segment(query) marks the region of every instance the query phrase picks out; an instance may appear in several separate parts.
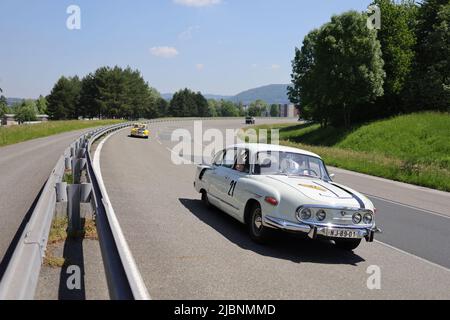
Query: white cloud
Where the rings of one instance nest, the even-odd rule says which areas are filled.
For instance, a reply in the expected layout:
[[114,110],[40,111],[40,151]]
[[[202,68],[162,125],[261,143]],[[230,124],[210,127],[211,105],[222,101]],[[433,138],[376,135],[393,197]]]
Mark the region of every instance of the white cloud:
[[189,40],[193,38],[193,34],[194,32],[199,30],[201,28],[198,26],[190,26],[188,29],[180,33],[178,37],[180,40],[184,40],[185,41]]
[[155,56],[163,58],[172,58],[176,57],[179,53],[176,48],[172,47],[165,46],[162,46],[158,47],[154,47],[150,49],[150,53]]
[[271,67],[272,70],[277,70],[281,68],[281,66],[277,64],[273,64]]
[[252,68],[256,68],[259,66],[256,64],[252,64],[251,66]]
[[220,4],[222,0],[172,0],[177,4],[192,7],[201,7],[215,5]]
[[202,71],[204,68],[205,67],[204,64],[196,64],[196,69],[200,71]]

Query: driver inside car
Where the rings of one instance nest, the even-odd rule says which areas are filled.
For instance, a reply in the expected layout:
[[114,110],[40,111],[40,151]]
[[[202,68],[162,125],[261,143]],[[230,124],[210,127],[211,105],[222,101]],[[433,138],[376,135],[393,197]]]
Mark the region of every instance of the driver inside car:
[[248,151],[243,151],[237,158],[237,162],[235,167],[235,171],[236,170],[243,173],[249,173],[250,171],[250,164],[249,160]]
[[299,174],[301,171],[300,165],[296,162],[293,160],[286,158],[282,160],[280,166],[281,172],[289,174]]

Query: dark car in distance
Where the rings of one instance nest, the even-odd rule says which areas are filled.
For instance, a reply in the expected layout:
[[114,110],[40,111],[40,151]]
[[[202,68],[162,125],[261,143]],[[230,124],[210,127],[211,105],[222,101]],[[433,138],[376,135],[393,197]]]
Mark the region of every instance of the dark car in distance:
[[255,118],[253,117],[246,117],[246,121],[245,119],[246,124],[255,124],[256,122]]

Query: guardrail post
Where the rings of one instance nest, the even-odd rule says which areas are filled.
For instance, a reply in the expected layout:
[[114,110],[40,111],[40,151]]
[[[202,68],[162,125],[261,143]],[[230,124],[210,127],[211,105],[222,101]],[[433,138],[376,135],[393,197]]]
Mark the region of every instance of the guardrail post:
[[80,198],[81,203],[88,203],[91,201],[92,193],[92,184],[90,183],[83,183],[82,185],[81,183]]
[[81,148],[79,149],[78,150],[77,157],[80,158],[85,158],[86,150],[85,148]]
[[61,183],[56,183],[56,201],[59,202],[65,202],[68,200],[67,191],[67,183],[65,182],[59,182]]
[[71,157],[65,157],[65,170],[72,170],[72,161]]
[[55,184],[56,192],[56,196],[55,211],[54,215],[58,218],[63,218],[67,217],[68,213],[68,209],[67,204],[68,204],[67,183],[65,182],[60,182]]
[[69,231],[73,232],[80,231],[81,229],[80,205],[80,185],[75,184],[67,186],[68,200],[68,213]]
[[86,158],[82,158],[80,159],[74,159],[72,164],[73,168],[73,182],[74,184],[78,184],[80,183],[81,175],[82,170],[86,168],[87,161]]

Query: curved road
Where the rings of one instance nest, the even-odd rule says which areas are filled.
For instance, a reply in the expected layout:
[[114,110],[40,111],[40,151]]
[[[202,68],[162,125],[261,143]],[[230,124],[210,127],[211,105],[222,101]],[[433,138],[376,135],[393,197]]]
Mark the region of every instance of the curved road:
[[[158,299],[387,299],[450,299],[450,219],[447,210],[450,199],[449,195],[400,184],[393,186],[393,182],[338,170],[337,180],[371,195],[379,210],[378,221],[385,233],[377,237],[380,242],[364,243],[353,253],[342,252],[328,242],[315,242],[280,233],[269,246],[260,246],[250,240],[244,227],[221,211],[204,208],[193,188],[194,165],[174,165],[171,160],[171,133],[181,127],[193,132],[193,122],[181,122],[156,124],[151,127],[152,135],[149,141],[128,138],[128,131],[121,131],[106,142],[101,155],[101,171],[113,206],[142,275],[152,297]],[[367,286],[369,266],[379,266],[381,273],[381,290],[369,290]],[[215,128],[223,131],[227,128],[243,127],[242,121],[204,121],[204,128]],[[433,211],[424,210],[427,199],[440,199]],[[425,193],[430,192],[423,202],[416,203],[414,199]],[[391,188],[400,194],[392,200],[393,193]]]
[[8,263],[16,242],[20,236],[27,221],[35,200],[40,192],[57,162],[66,148],[86,130],[81,130],[33,140],[5,147],[0,147],[0,280]]

